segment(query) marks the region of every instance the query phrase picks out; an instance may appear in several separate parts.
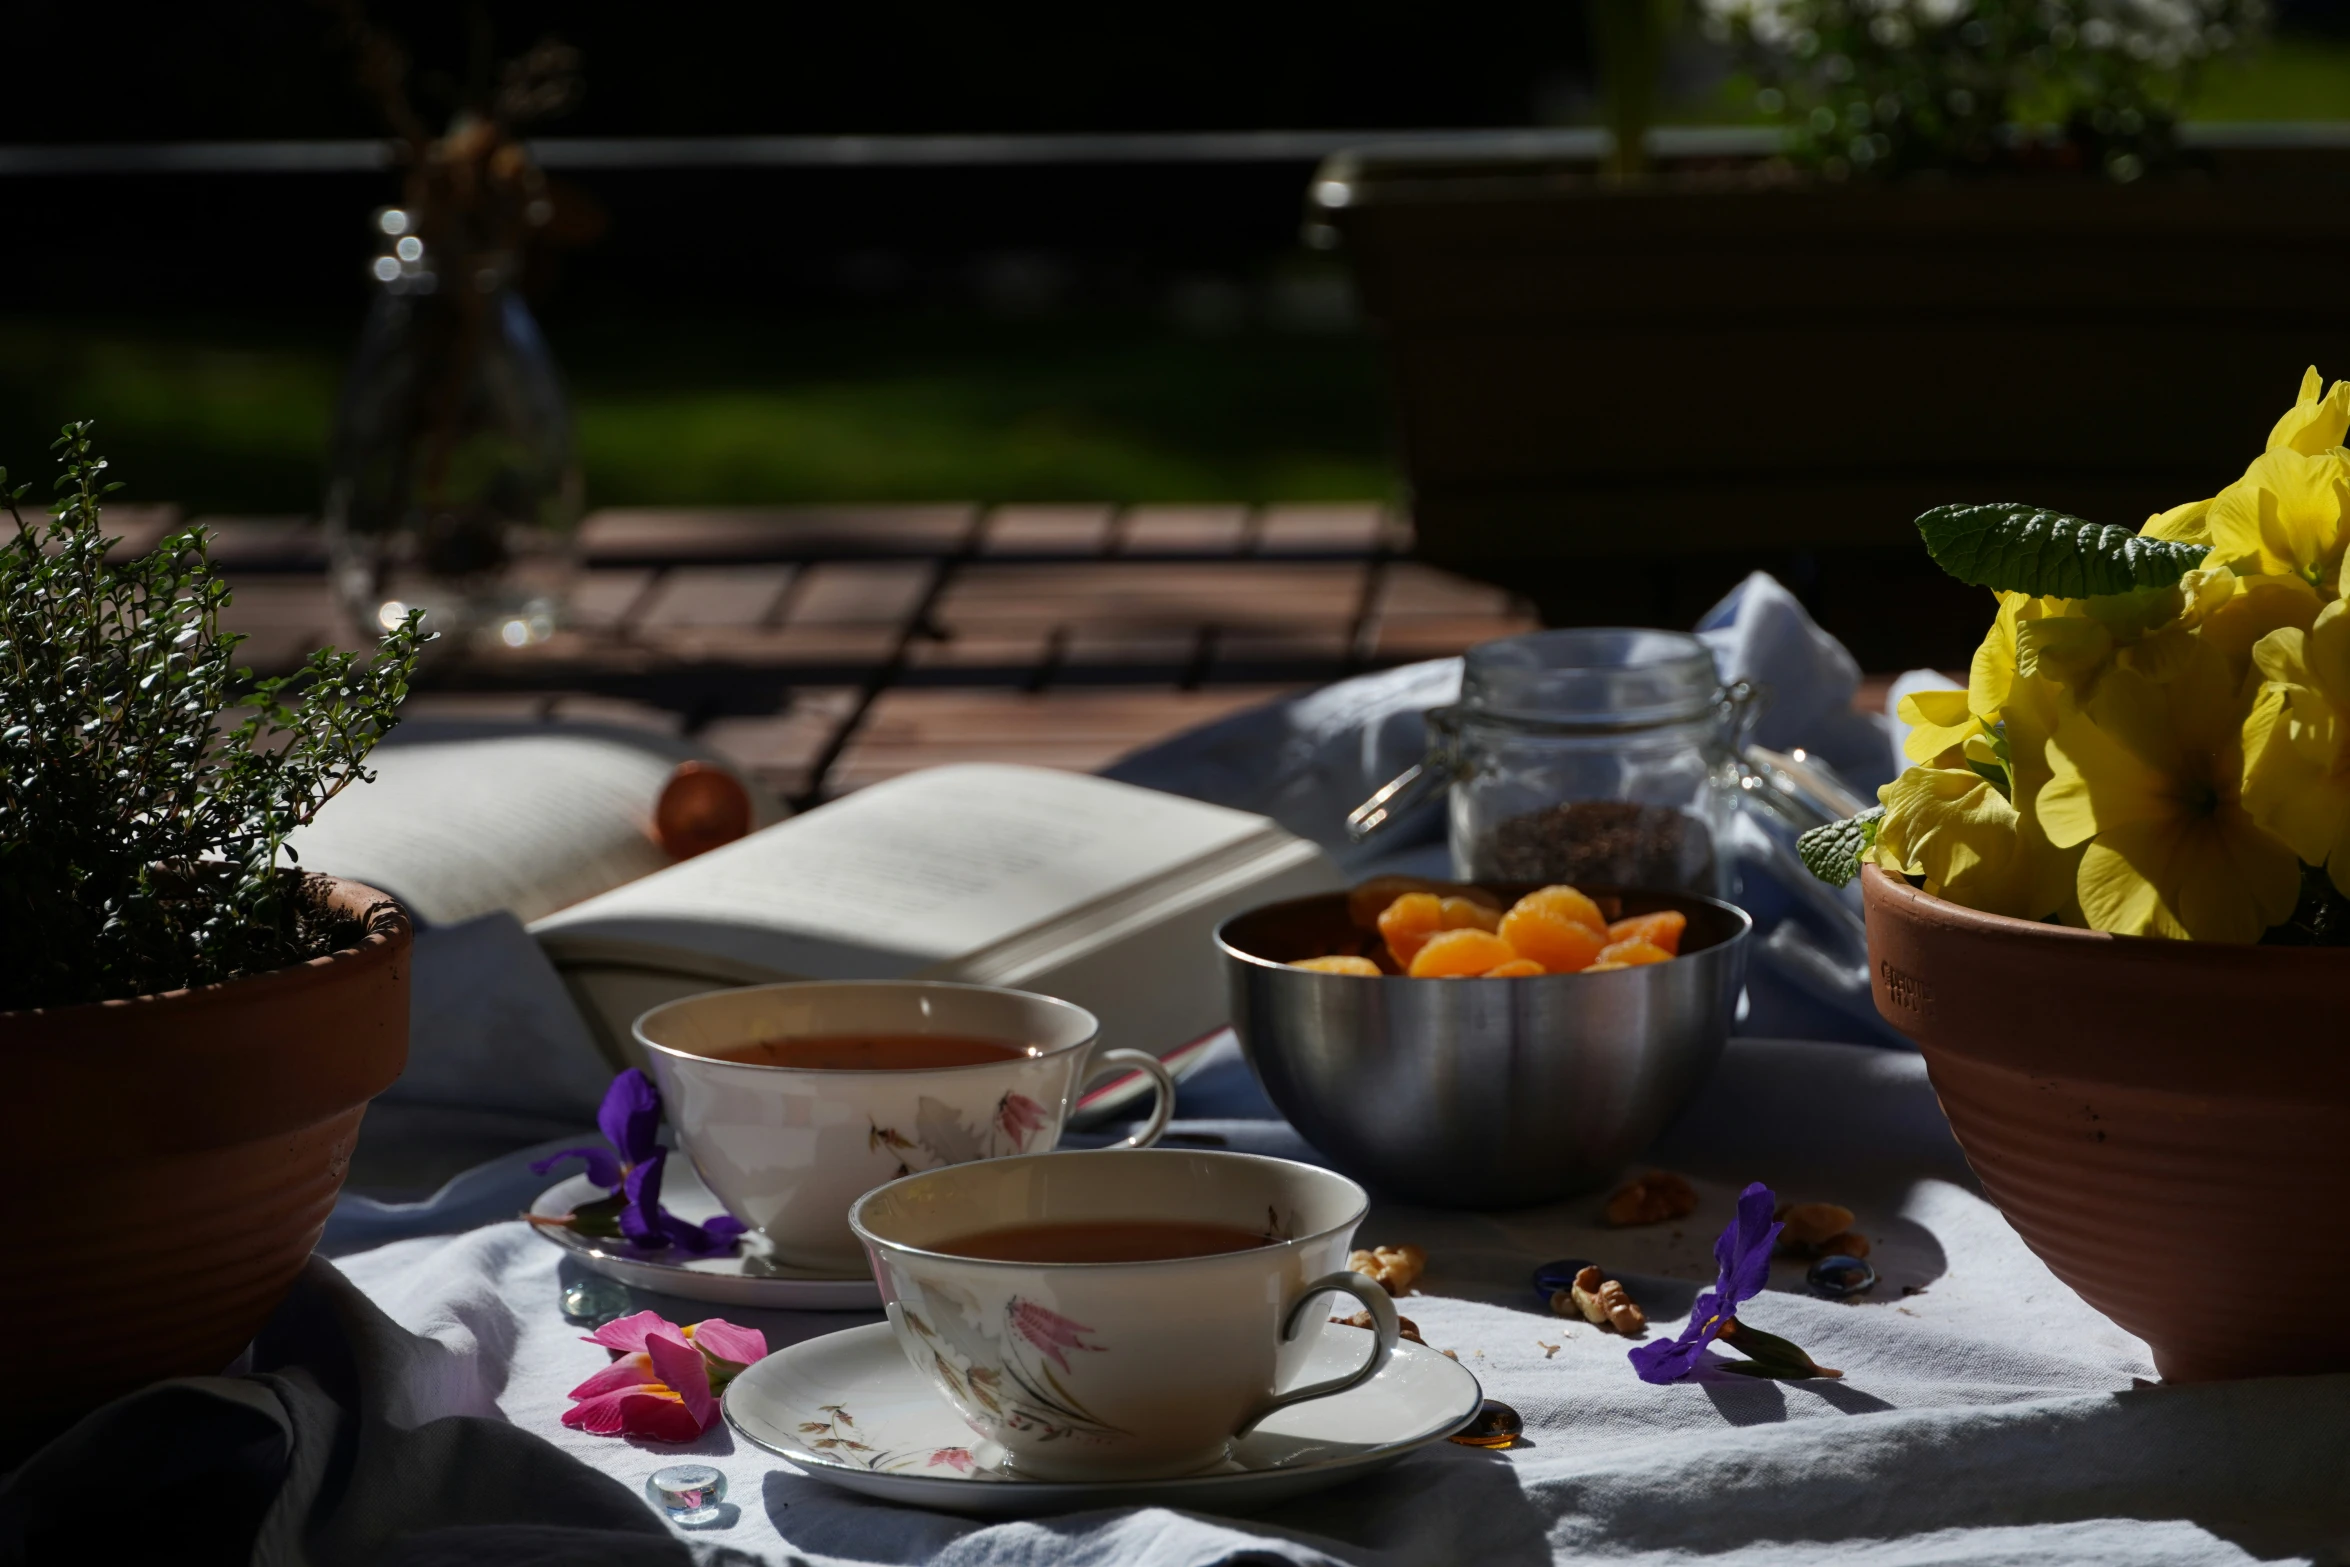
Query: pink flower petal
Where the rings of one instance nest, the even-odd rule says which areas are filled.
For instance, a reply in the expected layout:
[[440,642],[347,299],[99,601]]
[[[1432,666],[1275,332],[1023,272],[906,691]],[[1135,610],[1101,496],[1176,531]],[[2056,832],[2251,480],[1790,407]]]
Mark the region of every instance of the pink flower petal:
[[601,1394],[578,1403],[563,1413],[561,1423],[568,1428],[579,1429],[598,1435],[619,1435],[624,1427],[623,1404],[630,1395],[626,1388]]
[[587,1336],[587,1340],[618,1352],[644,1352],[648,1337],[658,1334],[683,1345],[686,1341],[682,1329],[649,1309],[605,1324]]
[[625,1356],[600,1370],[566,1395],[573,1400],[589,1399],[620,1389],[648,1384],[658,1385],[659,1380],[652,1369],[649,1357],[641,1353]]
[[714,1358],[747,1366],[765,1357],[768,1352],[764,1335],[760,1330],[738,1326],[712,1317],[692,1326],[691,1342]]
[[624,1434],[630,1437],[677,1443],[692,1442],[707,1428],[707,1422],[698,1422],[688,1409],[675,1398],[639,1392],[621,1395]]
[[947,1466],[960,1473],[970,1474],[974,1468],[974,1460],[968,1448],[960,1447],[948,1447],[934,1451],[927,1462],[929,1467]]
[[718,1405],[710,1390],[707,1365],[702,1354],[686,1344],[655,1336],[648,1339],[648,1352],[654,1370],[669,1389],[678,1395],[695,1424],[696,1433],[709,1427],[717,1419]]

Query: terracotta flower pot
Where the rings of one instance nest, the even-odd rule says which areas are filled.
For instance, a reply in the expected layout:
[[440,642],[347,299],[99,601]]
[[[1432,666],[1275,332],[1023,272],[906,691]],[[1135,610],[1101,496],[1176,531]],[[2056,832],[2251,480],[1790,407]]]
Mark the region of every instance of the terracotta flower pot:
[[2142,940],[1988,915],[1933,897],[1868,868],[1863,885],[1875,1001],[1883,1016],[1917,1040],[1944,1110],[1984,1191],[2047,1266],[2095,1307],[2150,1344],[2161,1375],[2175,1381],[2349,1370],[2350,1253],[2338,1234],[2350,1209],[2350,1058],[2341,1008],[2350,988],[2350,951]]
[[218,1373],[239,1354],[292,1284],[319,1236],[342,1184],[367,1100],[393,1082],[406,1064],[411,923],[397,904],[374,888],[337,880],[330,901],[366,919],[369,933],[354,947],[285,969],[193,990],[71,1007],[0,1013],[0,1148],[6,1148],[14,1255],[0,1300],[0,1342],[13,1347],[0,1441],[19,1447],[116,1395],[165,1376]]

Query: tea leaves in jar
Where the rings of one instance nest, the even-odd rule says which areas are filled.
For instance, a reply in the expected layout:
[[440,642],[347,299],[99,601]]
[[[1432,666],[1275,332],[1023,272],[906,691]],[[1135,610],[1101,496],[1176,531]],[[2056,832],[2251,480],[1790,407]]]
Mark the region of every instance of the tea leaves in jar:
[[1655,888],[1711,894],[1716,875],[1713,835],[1704,820],[1672,807],[1607,800],[1566,802],[1502,819],[1473,842],[1470,853],[1473,876],[1486,880]]

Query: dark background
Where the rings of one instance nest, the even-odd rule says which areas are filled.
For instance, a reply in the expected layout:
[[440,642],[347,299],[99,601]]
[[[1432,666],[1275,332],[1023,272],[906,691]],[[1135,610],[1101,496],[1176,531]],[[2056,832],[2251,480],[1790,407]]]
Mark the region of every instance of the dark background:
[[[533,301],[578,407],[590,501],[1400,499],[1378,348],[1353,311],[1344,259],[1300,247],[1301,202],[1315,160],[1311,159],[936,167],[583,169],[557,175],[584,241],[533,272]],[[495,63],[552,34],[582,52],[586,92],[575,111],[536,130],[549,137],[1365,130],[1591,123],[1597,110],[1583,16],[1574,0],[1297,7],[1208,0],[1185,8],[377,3],[368,14],[411,49],[415,105],[436,126],[488,80]],[[27,472],[62,418],[94,416],[136,495],[207,511],[299,512],[315,507],[334,388],[370,297],[368,213],[398,192],[392,173],[0,175],[0,458]],[[341,14],[305,0],[194,8],[94,0],[19,0],[0,14],[0,48],[12,65],[0,146],[368,139],[386,128],[358,87]],[[2266,87],[2236,93],[2222,117],[2328,112],[2336,79],[2350,87],[2350,0],[2281,0],[2277,27],[2319,84],[2278,112]],[[1668,117],[1738,118],[1724,59],[1692,44],[1673,63]],[[1683,620],[1724,574],[1691,561],[1642,588],[1657,619]],[[1818,563],[1792,558],[1772,565],[1814,596]]]

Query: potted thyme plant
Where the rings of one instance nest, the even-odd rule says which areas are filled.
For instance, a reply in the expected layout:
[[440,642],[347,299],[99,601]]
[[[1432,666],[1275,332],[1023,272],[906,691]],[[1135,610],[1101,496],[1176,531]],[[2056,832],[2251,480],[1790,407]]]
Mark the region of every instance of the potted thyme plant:
[[370,777],[363,759],[397,717],[421,639],[413,616],[387,634],[369,659],[322,650],[296,676],[258,681],[232,663],[239,638],[219,625],[230,596],[194,530],[165,537],[146,557],[111,562],[99,504],[112,489],[85,422],[64,429],[57,503],[47,520],[28,520],[0,471],[0,660],[0,1060],[10,1085],[0,1111],[17,1203],[39,1219],[17,1284],[0,1294],[0,1334],[41,1351],[20,1358],[0,1420],[0,1446],[18,1447],[69,1416],[159,1376],[219,1372],[252,1336],[303,1267],[338,1193],[366,1102],[402,1071],[407,1043],[409,919],[376,890],[301,871],[284,839],[341,789]]
[[[1919,520],[1929,550],[1947,572],[1998,595],[1994,624],[1973,659],[1968,688],[1907,698],[1909,767],[1863,816],[1806,835],[1801,850],[1817,875],[1840,885],[1862,875],[1875,1000],[1883,1016],[1917,1040],[1942,1105],[1985,1191],[2059,1278],[2150,1346],[2168,1380],[2350,1370],[2339,1318],[2350,1258],[2324,1228],[2350,1199],[2350,1062],[2339,1019],[2350,984],[2350,609],[2342,565],[2350,534],[2350,382],[2324,388],[2313,368],[2258,459],[2219,495],[2168,510],[2134,534],[2019,505],[1940,507]],[[2197,1238],[2260,1261],[2240,1315],[2186,1283]]]
[[[1421,554],[1533,596],[1551,623],[1619,622],[1628,580],[1668,619],[1696,613],[1748,568],[1814,572],[1822,619],[1880,669],[1947,654],[1918,646],[1923,617],[1947,632],[1948,657],[1972,640],[1972,608],[1923,576],[1888,630],[1878,589],[1910,550],[1897,525],[1951,494],[2018,492],[2077,515],[2134,520],[2222,481],[2266,422],[2280,353],[2350,354],[2350,320],[2335,308],[2337,258],[2350,243],[2350,156],[2256,125],[2201,139],[2180,123],[2200,66],[2254,33],[2257,5],[2233,0],[1692,0],[1689,11],[1737,44],[1768,126],[1693,128],[1654,136],[1645,176],[1609,170],[1605,136],[1518,131],[1367,147],[1329,159],[1309,189],[1309,230],[1344,246],[1387,354]],[[1654,16],[1656,4],[1609,0],[1600,15]],[[1603,48],[1603,67],[1640,56]],[[1611,109],[1641,99],[1610,88]]]

